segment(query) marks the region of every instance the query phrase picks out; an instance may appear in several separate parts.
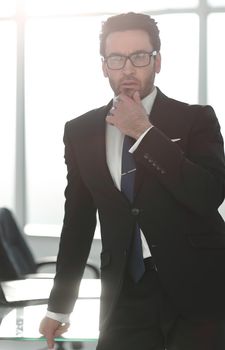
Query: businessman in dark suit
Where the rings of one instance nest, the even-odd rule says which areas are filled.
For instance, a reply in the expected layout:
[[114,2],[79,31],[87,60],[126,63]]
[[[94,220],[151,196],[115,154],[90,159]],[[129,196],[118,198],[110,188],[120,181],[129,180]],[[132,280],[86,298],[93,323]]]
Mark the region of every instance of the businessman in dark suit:
[[[65,193],[65,215],[61,238],[54,286],[50,296],[47,315],[41,323],[39,331],[47,337],[49,348],[53,346],[53,338],[68,329],[68,315],[72,311],[93,238],[96,222],[96,213],[98,209],[102,239],[101,268],[102,293],[101,297],[99,350],[221,350],[225,348],[225,226],[217,210],[224,198],[225,163],[222,137],[217,119],[211,106],[189,105],[166,97],[154,84],[155,74],[160,72],[161,61],[159,32],[155,21],[147,15],[129,13],[109,18],[103,25],[100,40],[103,73],[108,79],[114,93],[114,99],[106,106],[90,111],[66,124],[64,137],[65,147],[65,158],[68,170],[68,183]],[[128,138],[133,140],[128,152],[135,164],[133,168],[120,174],[123,163],[123,141]],[[124,191],[121,178],[136,175],[130,199]],[[136,236],[142,244],[137,248]],[[135,278],[134,270],[138,270]]]

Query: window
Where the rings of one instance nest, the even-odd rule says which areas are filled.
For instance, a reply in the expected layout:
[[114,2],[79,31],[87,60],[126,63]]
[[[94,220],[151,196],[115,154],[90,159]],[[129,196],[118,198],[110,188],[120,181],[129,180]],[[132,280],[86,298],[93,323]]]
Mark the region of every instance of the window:
[[27,194],[27,205],[28,209],[27,216],[28,223],[43,224],[53,223],[58,224],[62,223],[63,204],[64,200],[63,195],[66,176],[64,162],[63,130],[65,122],[91,109],[106,103],[111,97],[111,92],[101,71],[101,60],[99,54],[99,46],[98,37],[102,18],[91,17],[81,18],[69,19],[42,19],[28,21],[26,28],[26,69],[25,80],[26,90],[25,94],[26,124]]
[[193,14],[167,14],[156,17],[160,31],[161,41],[162,66],[161,71],[156,77],[156,84],[167,94],[171,97],[190,103],[198,103],[198,72],[199,50],[199,20],[197,15]]
[[85,14],[95,14],[104,13],[109,14],[133,11],[136,12],[147,12],[159,10],[164,10],[194,8],[198,6],[199,0],[170,0],[168,4],[168,0],[157,0],[149,2],[149,0],[142,0],[132,4],[130,0],[116,0],[108,2],[104,2],[101,0],[83,0],[78,2],[73,0],[25,0],[25,7],[27,15],[37,16],[42,15],[46,16],[53,15]]
[[0,17],[6,17],[15,15],[16,11],[16,0],[0,0]]
[[225,0],[208,0],[208,4],[211,6],[216,7],[225,6]]

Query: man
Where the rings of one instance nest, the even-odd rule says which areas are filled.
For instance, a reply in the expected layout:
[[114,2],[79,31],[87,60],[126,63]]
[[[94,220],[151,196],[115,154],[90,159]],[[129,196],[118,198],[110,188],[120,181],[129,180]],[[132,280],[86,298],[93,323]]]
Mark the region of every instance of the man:
[[[219,125],[213,109],[209,106],[189,105],[166,97],[154,84],[155,74],[160,72],[161,61],[159,32],[155,20],[144,14],[127,13],[109,18],[103,25],[100,40],[100,52],[103,58],[102,67],[104,76],[108,78],[115,97],[108,105],[92,111],[67,123],[64,136],[66,162],[68,169],[68,183],[65,193],[66,199],[64,223],[61,238],[54,286],[50,296],[47,315],[40,325],[40,332],[46,336],[49,348],[53,346],[53,338],[68,329],[67,316],[72,310],[95,230],[97,209],[99,214],[102,238],[101,271],[102,288],[100,318],[100,334],[97,350],[221,350],[225,348],[225,225],[217,210],[224,198],[225,163],[222,138]],[[131,138],[135,144],[129,146],[129,151],[123,156],[123,142]],[[122,172],[126,157],[131,157],[133,164],[130,169]],[[125,190],[123,184],[125,180],[130,192]],[[131,186],[132,178],[135,174],[135,184]],[[137,260],[141,249],[141,259]]]

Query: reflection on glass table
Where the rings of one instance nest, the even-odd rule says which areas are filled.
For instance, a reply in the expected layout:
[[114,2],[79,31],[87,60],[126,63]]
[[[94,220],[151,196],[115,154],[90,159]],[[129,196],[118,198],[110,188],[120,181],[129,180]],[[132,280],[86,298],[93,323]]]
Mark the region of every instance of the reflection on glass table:
[[[70,319],[71,324],[69,329],[62,337],[55,339],[58,341],[83,341],[87,342],[96,341],[98,337],[99,311],[100,299],[99,301],[100,291],[100,280],[86,279],[81,281],[79,296]],[[34,305],[32,306],[16,307],[11,309],[3,318],[0,327],[0,339],[15,340],[36,340],[38,341],[45,340],[38,331],[41,319],[45,316],[46,310],[46,305]],[[40,284],[40,279],[38,288],[42,294],[43,290]],[[46,279],[43,282],[43,286],[47,288]],[[11,288],[10,298],[12,299],[13,291],[12,293],[13,288]],[[15,280],[11,284],[15,289]],[[50,289],[51,285],[50,283],[47,289]],[[23,292],[27,295],[28,291]],[[27,281],[27,286],[30,281]],[[6,287],[4,284],[5,290],[6,292]],[[8,288],[10,283],[8,282]]]

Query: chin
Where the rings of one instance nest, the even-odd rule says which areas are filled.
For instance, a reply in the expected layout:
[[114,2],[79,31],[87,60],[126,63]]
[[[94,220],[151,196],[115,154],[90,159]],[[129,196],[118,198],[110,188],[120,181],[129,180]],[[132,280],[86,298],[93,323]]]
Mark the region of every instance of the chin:
[[134,94],[137,90],[133,89],[125,88],[121,90],[121,93],[132,98]]

